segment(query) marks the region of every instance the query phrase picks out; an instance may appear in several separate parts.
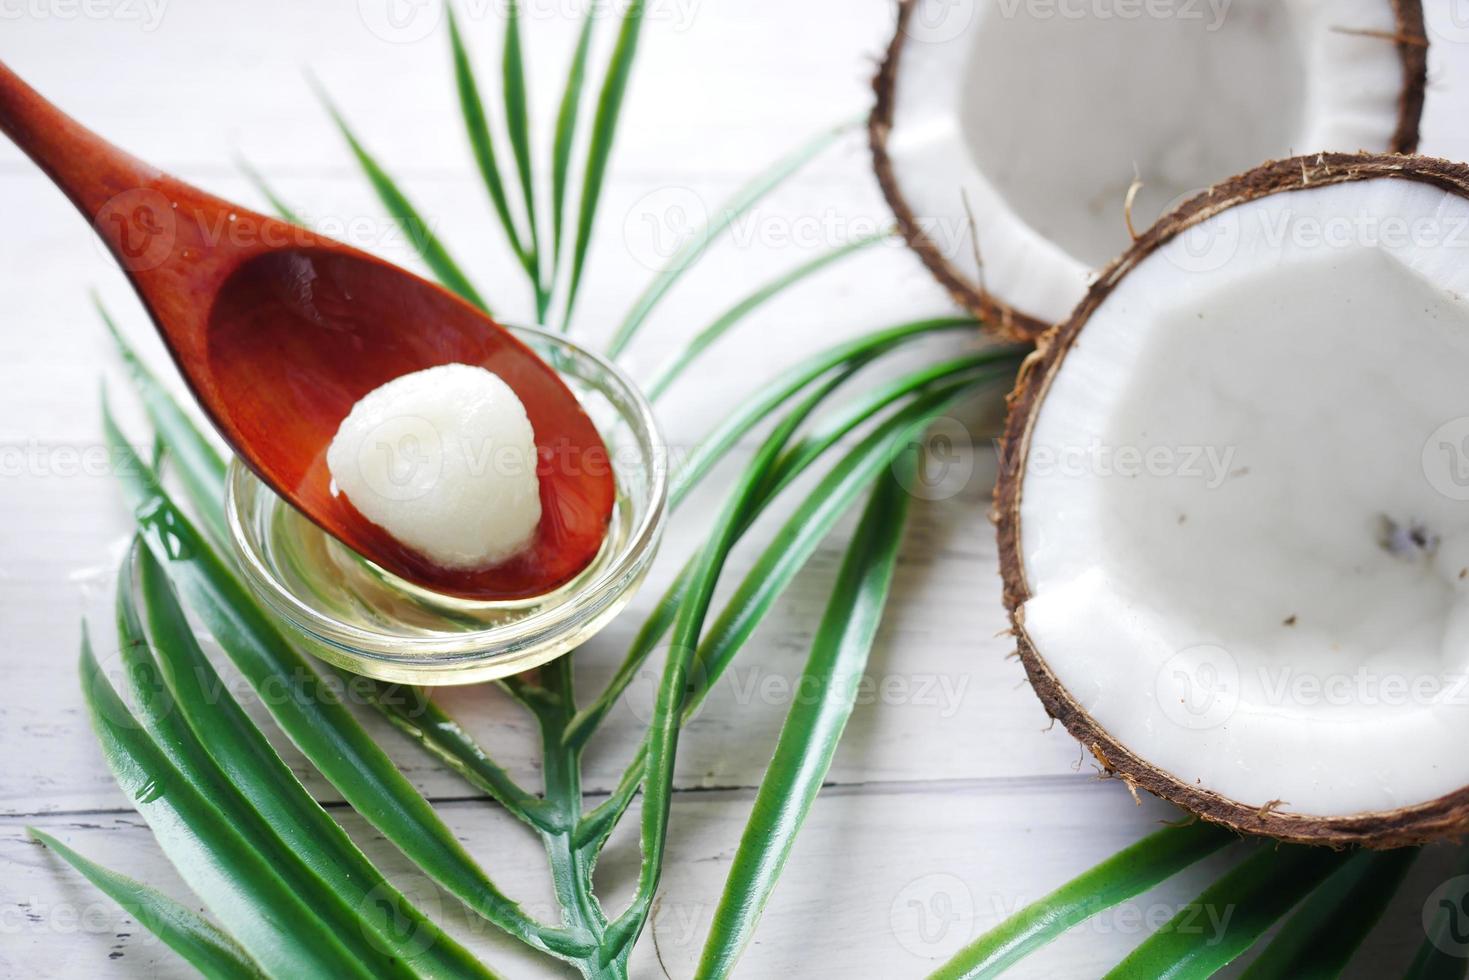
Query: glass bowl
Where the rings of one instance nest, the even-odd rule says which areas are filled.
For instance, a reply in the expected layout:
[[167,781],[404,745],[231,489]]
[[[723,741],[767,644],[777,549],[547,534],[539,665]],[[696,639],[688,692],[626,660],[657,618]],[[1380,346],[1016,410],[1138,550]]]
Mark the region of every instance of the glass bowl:
[[322,531],[282,499],[236,459],[228,475],[227,514],[232,545],[250,589],[274,612],[306,639],[309,652],[350,671],[392,682],[431,685],[474,683],[524,671],[571,651],[605,626],[627,604],[643,580],[657,549],[666,513],[667,451],[650,406],[635,385],[611,363],[567,338],[538,329],[511,327],[512,332],[556,368],[600,431],[612,460],[618,494],[602,551],[580,575],[554,592],[524,600],[487,602],[459,599],[424,590],[379,568]]

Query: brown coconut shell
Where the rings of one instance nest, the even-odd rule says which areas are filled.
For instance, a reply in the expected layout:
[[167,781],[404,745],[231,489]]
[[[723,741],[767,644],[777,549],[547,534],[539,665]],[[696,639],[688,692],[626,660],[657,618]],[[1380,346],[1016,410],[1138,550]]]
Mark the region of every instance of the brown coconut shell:
[[1029,681],[1050,716],[1058,721],[1093,754],[1101,768],[1134,790],[1141,789],[1183,807],[1207,821],[1241,832],[1301,843],[1389,848],[1460,836],[1469,831],[1469,786],[1437,799],[1401,809],[1340,817],[1322,817],[1280,811],[1275,805],[1247,805],[1179,779],[1128,750],[1091,717],[1052,672],[1026,631],[1022,605],[1031,597],[1022,550],[1021,501],[1033,427],[1051,383],[1091,317],[1118,284],[1141,260],[1190,227],[1237,205],[1281,192],[1380,178],[1426,182],[1469,200],[1469,165],[1413,155],[1324,154],[1275,161],[1221,183],[1170,212],[1105,269],[1076,310],[1038,343],[1023,365],[1008,400],[1009,410],[1001,451],[992,520],[997,524],[1004,601]]
[[[926,233],[906,199],[894,171],[887,144],[892,129],[898,71],[908,35],[908,25],[919,0],[898,0],[896,29],[873,82],[875,103],[868,120],[869,142],[876,176],[905,240],[954,300],[986,324],[986,329],[1004,340],[1032,342],[1053,325],[1016,309],[967,278]],[[1428,43],[1421,0],[1389,0],[1394,10],[1397,32],[1383,41],[1395,44],[1402,64],[1402,87],[1398,102],[1398,119],[1388,152],[1405,154],[1416,152],[1426,87]]]

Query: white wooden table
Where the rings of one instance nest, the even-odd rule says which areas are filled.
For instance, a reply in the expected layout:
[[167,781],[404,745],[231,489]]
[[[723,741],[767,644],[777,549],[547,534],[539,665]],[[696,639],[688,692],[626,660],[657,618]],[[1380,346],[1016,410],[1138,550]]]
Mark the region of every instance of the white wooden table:
[[[871,664],[872,692],[857,709],[830,778],[740,971],[747,977],[918,977],[1002,916],[1151,830],[1171,811],[1153,801],[1137,807],[1120,784],[1101,782],[1069,736],[1048,724],[1009,651],[986,509],[993,462],[981,442],[972,477],[955,497],[916,505],[889,616]],[[153,356],[161,354],[135,300],[65,200],[7,143],[0,148],[0,852],[0,975],[7,977],[156,977],[188,975],[176,957],[23,832],[35,824],[108,864],[188,896],[107,771],[86,720],[75,671],[80,621],[86,615],[109,637],[111,575],[130,524],[111,475],[99,466],[98,379],[117,370],[87,294],[94,287]],[[0,57],[64,108],[137,154],[225,196],[261,205],[232,160],[248,156],[317,227],[415,267],[418,263],[372,198],[302,76],[309,65],[506,317],[525,319],[528,301],[496,232],[457,120],[441,23],[420,40],[417,21],[395,36],[351,0],[97,0],[0,3]],[[578,329],[604,337],[647,278],[682,216],[708,210],[769,160],[827,124],[866,110],[869,76],[892,25],[886,0],[653,0],[602,214]],[[840,533],[815,558],[684,738],[661,905],[650,932],[669,976],[689,976],[842,547]],[[700,382],[675,389],[662,407],[671,443],[686,446],[759,380],[804,352],[891,322],[950,310],[944,297],[904,249],[875,249],[769,306],[708,358]],[[774,272],[888,222],[860,135],[854,135],[758,208],[660,308],[628,364],[644,373],[693,330]],[[364,718],[507,890],[548,916],[552,907],[538,844],[451,774],[364,714]],[[1223,866],[1218,860],[1070,934],[1015,972],[1023,976],[1096,977]],[[450,691],[441,697],[528,786],[539,782],[529,721],[492,689]],[[582,2],[529,0],[526,27],[541,146]],[[402,884],[510,977],[562,975],[408,875]],[[587,792],[602,795],[614,784],[647,710],[650,673],[628,697],[588,755]],[[1420,938],[1416,896],[1391,912],[1360,975],[1403,964]],[[632,610],[578,658],[583,691],[605,678],[658,589],[653,582]],[[686,553],[717,502],[717,478],[677,519],[664,548],[663,575]],[[460,3],[485,82],[494,77],[498,2]],[[616,837],[598,874],[605,894],[629,895],[637,840]],[[391,873],[405,862],[348,813],[342,819]],[[285,743],[285,756],[324,802],[337,797]],[[636,976],[664,975],[647,940],[634,961]],[[747,569],[754,552],[742,549],[731,574]]]

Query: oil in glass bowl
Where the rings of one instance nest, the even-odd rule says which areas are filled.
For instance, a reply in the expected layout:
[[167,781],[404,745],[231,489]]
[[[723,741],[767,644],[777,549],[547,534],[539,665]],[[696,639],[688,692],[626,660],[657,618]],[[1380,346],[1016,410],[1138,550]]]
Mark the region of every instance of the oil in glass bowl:
[[651,411],[641,393],[615,366],[563,336],[526,328],[512,328],[514,333],[554,365],[600,431],[614,468],[617,496],[603,547],[585,570],[553,592],[514,601],[475,601],[432,592],[392,575],[341,544],[287,504],[236,459],[229,475],[228,518],[236,556],[253,592],[300,635],[310,652],[350,671],[395,682],[422,684],[472,683],[528,669],[575,649],[608,623],[627,604],[647,573],[661,535],[667,492],[667,453]]

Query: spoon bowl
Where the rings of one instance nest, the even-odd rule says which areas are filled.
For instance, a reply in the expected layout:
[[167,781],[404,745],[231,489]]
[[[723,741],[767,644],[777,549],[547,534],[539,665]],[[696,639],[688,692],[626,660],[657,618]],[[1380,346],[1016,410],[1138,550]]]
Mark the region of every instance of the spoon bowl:
[[[391,574],[433,591],[476,600],[516,600],[550,592],[573,579],[602,548],[616,493],[612,466],[600,434],[575,395],[550,366],[480,309],[441,287],[359,250],[205,193],[162,173],[102,140],[51,105],[0,62],[0,129],[31,157],[86,216],[135,287],[193,395],[226,442],[259,478],[321,528]],[[530,546],[502,564],[471,570],[443,568],[365,519],[332,485],[325,453],[341,422],[361,397],[397,376],[452,362],[480,366],[500,376],[522,401],[535,433],[542,516]],[[423,445],[374,445],[405,465],[434,465]]]

